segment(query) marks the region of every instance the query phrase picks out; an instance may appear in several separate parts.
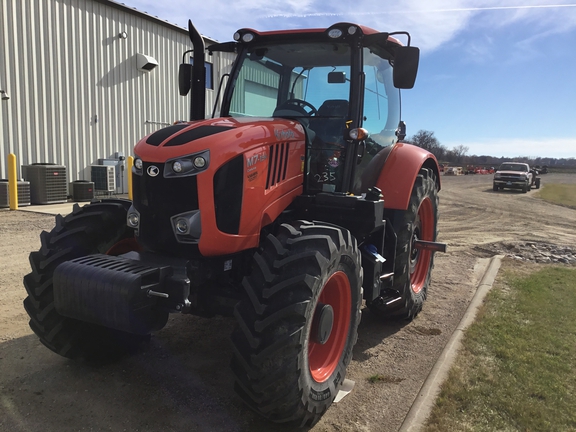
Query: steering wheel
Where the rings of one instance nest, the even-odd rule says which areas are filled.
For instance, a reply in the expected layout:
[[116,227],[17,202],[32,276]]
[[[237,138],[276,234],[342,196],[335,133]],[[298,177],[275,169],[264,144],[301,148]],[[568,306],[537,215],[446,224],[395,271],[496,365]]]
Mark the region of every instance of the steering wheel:
[[[286,110],[293,110],[298,112],[304,116],[312,116],[317,115],[318,111],[312,104],[304,100],[300,99],[293,98],[286,100],[281,106],[277,107],[275,111]],[[309,108],[308,112],[305,108]]]

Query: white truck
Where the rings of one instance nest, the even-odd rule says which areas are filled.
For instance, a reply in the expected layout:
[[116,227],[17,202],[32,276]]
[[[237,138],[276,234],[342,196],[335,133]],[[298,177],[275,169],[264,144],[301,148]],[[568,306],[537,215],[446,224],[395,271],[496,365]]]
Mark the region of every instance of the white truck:
[[531,169],[527,163],[511,162],[504,162],[497,170],[494,175],[493,184],[493,190],[496,191],[507,188],[510,189],[519,189],[524,193],[528,192],[534,184],[537,190],[540,186],[540,178],[537,178],[537,171]]

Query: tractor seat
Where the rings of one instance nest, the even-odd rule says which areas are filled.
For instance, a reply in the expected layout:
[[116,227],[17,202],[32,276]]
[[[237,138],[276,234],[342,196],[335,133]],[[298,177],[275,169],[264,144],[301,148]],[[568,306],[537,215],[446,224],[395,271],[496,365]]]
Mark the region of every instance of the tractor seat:
[[344,131],[348,114],[348,110],[349,104],[347,100],[337,99],[333,100],[327,100],[319,107],[315,116],[310,119],[310,127],[322,141],[330,143],[342,143]]

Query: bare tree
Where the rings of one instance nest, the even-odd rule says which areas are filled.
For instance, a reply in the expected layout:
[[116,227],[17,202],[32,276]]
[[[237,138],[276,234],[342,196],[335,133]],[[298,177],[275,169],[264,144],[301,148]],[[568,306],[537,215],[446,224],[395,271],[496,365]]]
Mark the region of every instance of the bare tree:
[[447,154],[447,150],[445,146],[442,145],[434,135],[434,132],[423,130],[419,130],[416,134],[409,138],[408,142],[424,149],[430,152],[435,155],[437,159],[444,159]]
[[452,150],[452,152],[457,162],[460,162],[464,156],[468,153],[469,149],[469,147],[462,145],[457,145],[459,146],[455,146]]

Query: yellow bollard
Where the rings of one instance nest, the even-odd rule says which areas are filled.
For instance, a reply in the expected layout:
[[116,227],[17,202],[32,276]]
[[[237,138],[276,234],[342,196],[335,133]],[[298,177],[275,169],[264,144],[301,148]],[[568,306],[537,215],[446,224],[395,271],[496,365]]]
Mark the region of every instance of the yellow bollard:
[[129,200],[133,200],[132,189],[132,168],[134,164],[134,159],[132,156],[128,156],[127,159],[128,182],[128,196]]
[[18,210],[18,199],[17,176],[17,163],[15,154],[11,153],[8,156],[8,176],[9,190],[9,194],[10,210]]

